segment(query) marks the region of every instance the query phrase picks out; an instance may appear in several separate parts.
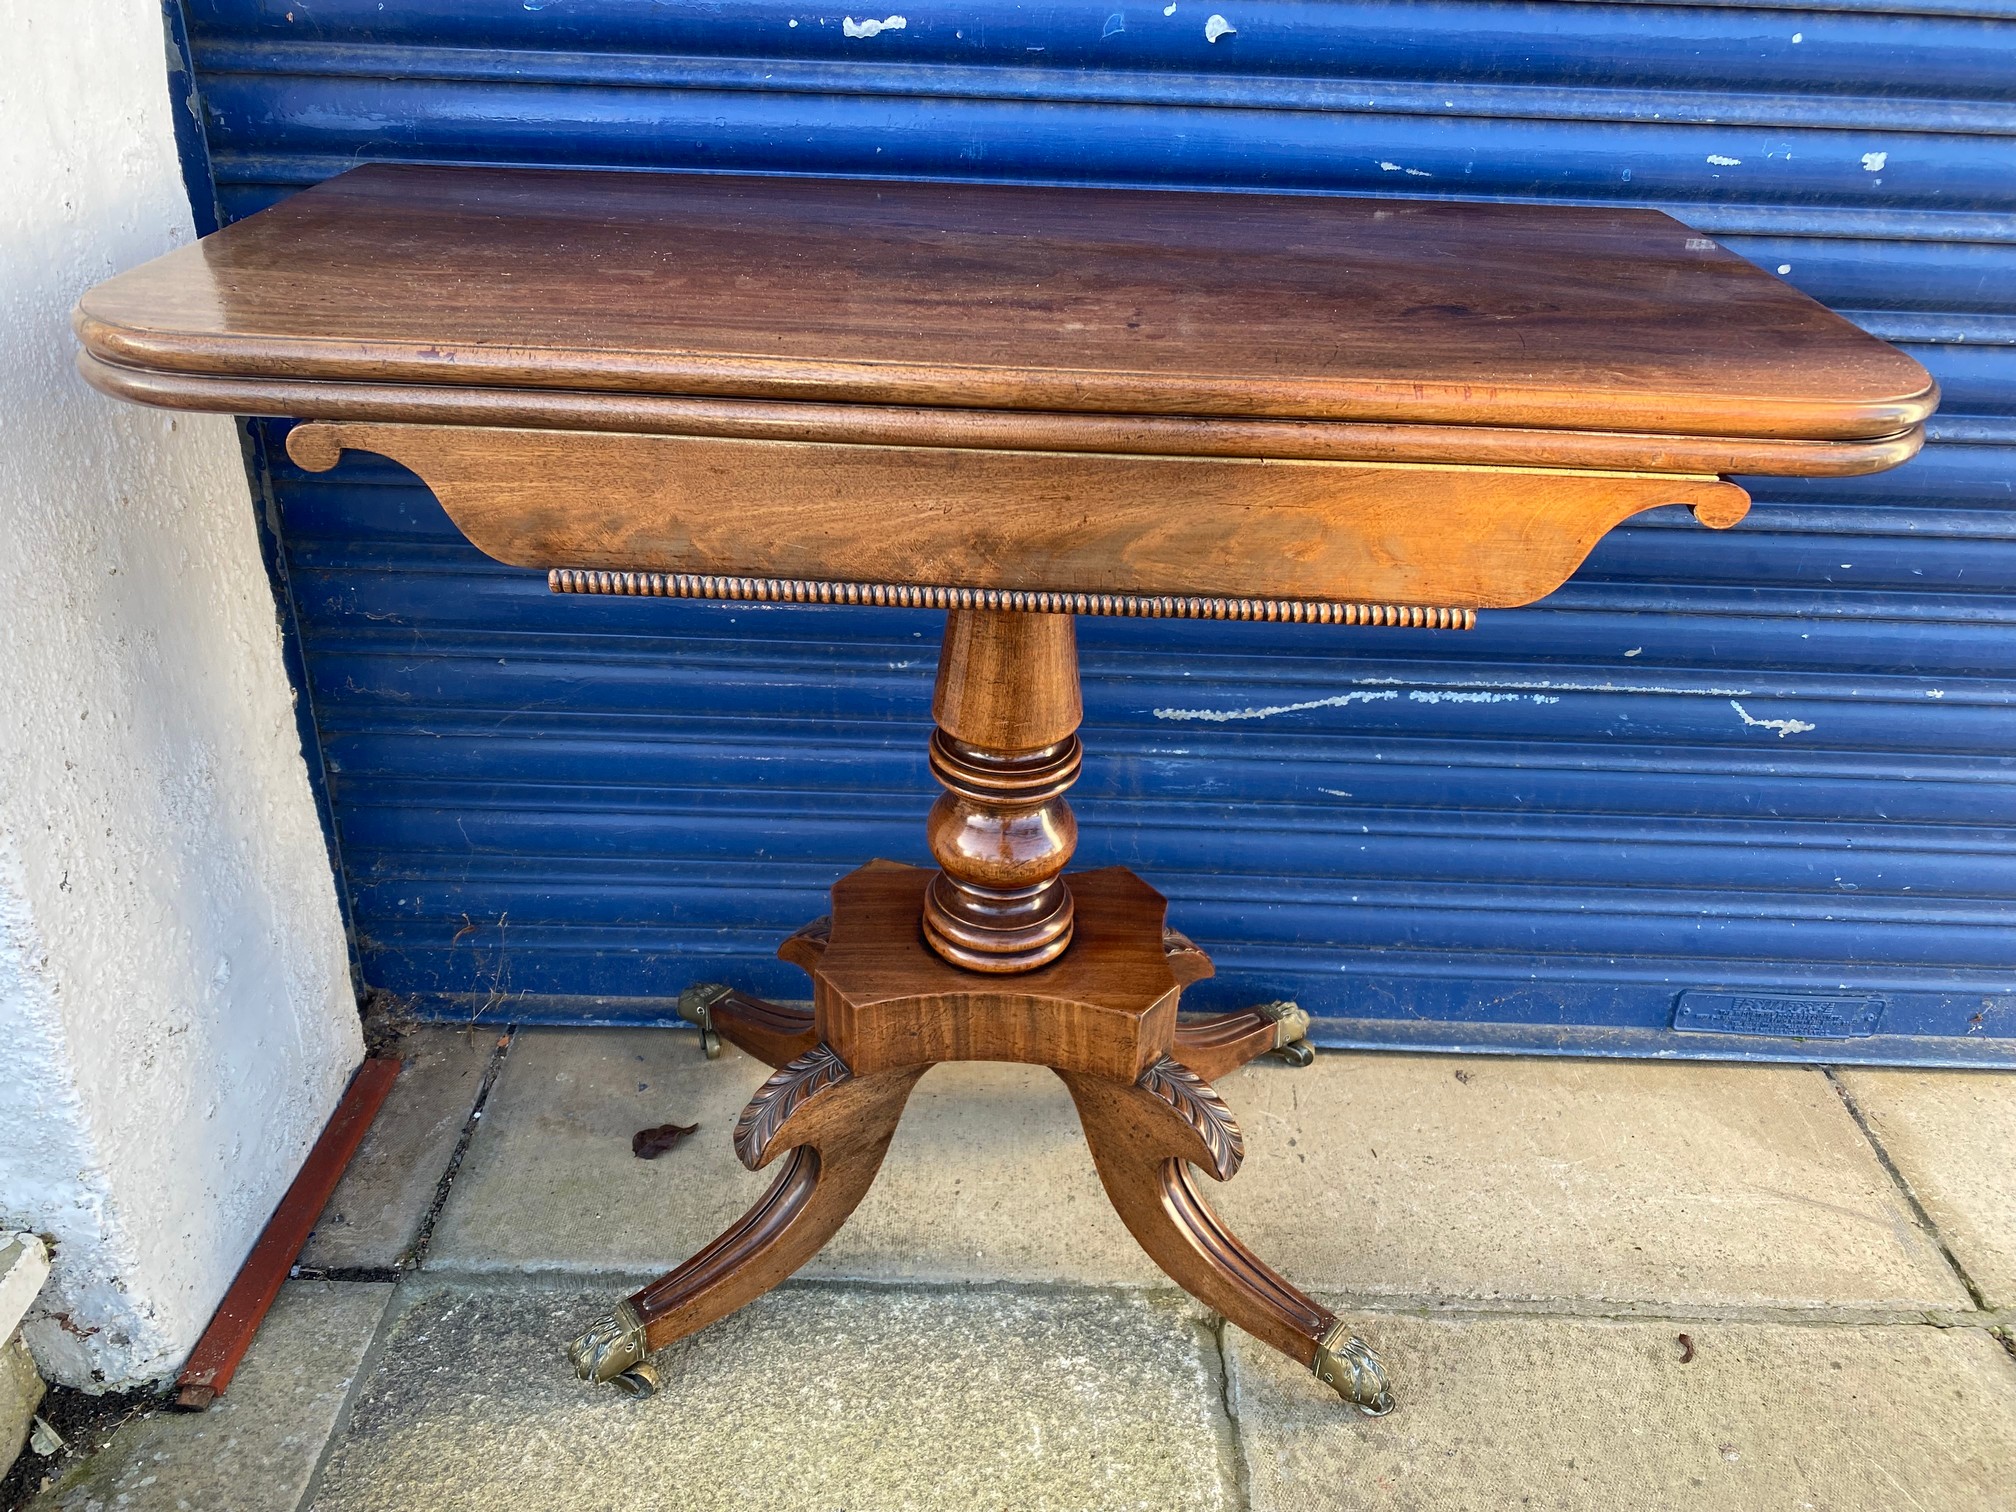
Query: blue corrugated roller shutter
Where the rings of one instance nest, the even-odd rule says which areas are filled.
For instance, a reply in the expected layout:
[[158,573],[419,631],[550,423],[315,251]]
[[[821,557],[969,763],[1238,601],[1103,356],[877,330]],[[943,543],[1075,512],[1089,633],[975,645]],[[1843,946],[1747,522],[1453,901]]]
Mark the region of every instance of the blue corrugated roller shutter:
[[[1082,862],[1132,864],[1172,897],[1173,916],[1221,965],[1200,1004],[1294,995],[1342,1042],[1966,1061],[2016,1056],[2016,143],[2016,15],[2005,2],[1838,7],[1439,3],[916,4],[870,17],[737,3],[190,0],[186,18],[218,207],[235,218],[362,159],[888,175],[1640,204],[1668,210],[1907,349],[1938,376],[1947,398],[1924,456],[1892,475],[1839,482],[1752,481],[1758,507],[1727,536],[1655,514],[1613,535],[1561,593],[1466,634],[1082,620],[1087,706]],[[717,976],[790,996],[804,987],[769,955],[778,935],[822,910],[823,887],[870,854],[919,860],[935,615],[562,597],[468,548],[410,474],[365,458],[318,477],[295,472],[256,427],[366,979],[431,1011],[582,1020],[656,1015],[680,985]],[[1755,1029],[1798,1024],[1774,997],[1876,999],[1875,1036],[1820,1043],[1673,1033],[1686,991],[1732,993]],[[1867,1012],[1854,1003],[1814,1008],[1819,1033]]]

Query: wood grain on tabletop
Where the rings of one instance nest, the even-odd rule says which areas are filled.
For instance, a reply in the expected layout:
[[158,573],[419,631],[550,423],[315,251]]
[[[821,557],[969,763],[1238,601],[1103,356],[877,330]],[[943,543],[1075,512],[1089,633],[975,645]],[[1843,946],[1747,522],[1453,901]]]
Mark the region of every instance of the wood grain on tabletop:
[[127,366],[229,375],[834,400],[900,405],[1359,420],[1760,437],[1869,438],[1904,432],[1930,412],[1937,392],[1919,364],[1677,221],[1650,210],[1318,197],[782,178],[365,165],[92,290],[79,306],[78,328],[94,356]]

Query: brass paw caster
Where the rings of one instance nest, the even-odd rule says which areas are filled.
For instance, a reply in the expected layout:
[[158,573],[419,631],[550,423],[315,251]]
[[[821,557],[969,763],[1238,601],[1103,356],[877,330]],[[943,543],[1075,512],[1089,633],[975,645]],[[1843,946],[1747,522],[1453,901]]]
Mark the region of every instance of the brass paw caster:
[[1396,1405],[1383,1364],[1369,1346],[1360,1339],[1347,1333],[1345,1324],[1340,1321],[1334,1325],[1319,1344],[1311,1367],[1314,1374],[1367,1416],[1381,1417],[1393,1411]]
[[712,1060],[720,1057],[722,1041],[713,1026],[711,1011],[713,1005],[730,994],[732,990],[728,985],[717,983],[702,983],[684,990],[679,996],[677,1010],[682,1018],[696,1025],[700,1031],[702,1048],[706,1059]]
[[617,1303],[613,1310],[568,1346],[568,1357],[579,1379],[594,1383],[611,1383],[632,1397],[647,1397],[656,1393],[661,1383],[657,1370],[646,1358],[648,1351],[644,1325],[627,1301]]
[[1306,1041],[1310,1016],[1291,1000],[1259,1005],[1257,1010],[1275,1022],[1275,1036],[1273,1048],[1268,1053],[1296,1068],[1308,1067],[1315,1058],[1314,1048]]

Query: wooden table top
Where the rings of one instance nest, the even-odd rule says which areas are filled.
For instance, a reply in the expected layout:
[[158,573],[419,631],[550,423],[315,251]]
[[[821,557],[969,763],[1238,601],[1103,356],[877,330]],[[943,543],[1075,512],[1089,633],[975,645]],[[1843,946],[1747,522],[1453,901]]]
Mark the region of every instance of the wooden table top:
[[971,410],[1336,421],[1841,442],[1910,432],[1933,410],[1937,389],[1919,364],[1675,220],[1653,211],[1414,201],[748,177],[371,166],[356,169],[89,292],[76,320],[92,357],[130,370],[242,380],[826,402]]

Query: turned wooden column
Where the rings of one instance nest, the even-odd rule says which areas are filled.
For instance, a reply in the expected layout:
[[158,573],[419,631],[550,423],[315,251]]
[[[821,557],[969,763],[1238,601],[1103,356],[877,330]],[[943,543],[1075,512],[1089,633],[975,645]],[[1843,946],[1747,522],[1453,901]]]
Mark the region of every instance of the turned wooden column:
[[930,849],[941,868],[927,891],[923,919],[926,940],[943,959],[968,969],[998,973],[1023,972],[1056,959],[1072,939],[1073,902],[1061,874],[1076,848],[1076,822],[1062,795],[1078,777],[1082,757],[1076,731],[1082,716],[1073,619],[1070,615],[953,609],[948,613],[933,702],[932,771],[946,789],[927,820]]

